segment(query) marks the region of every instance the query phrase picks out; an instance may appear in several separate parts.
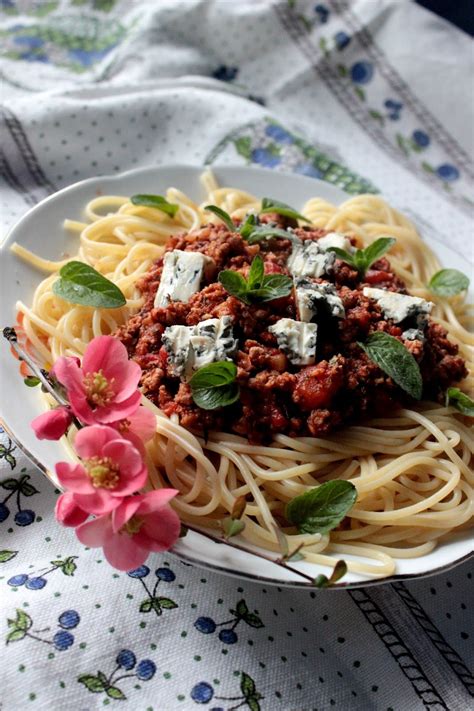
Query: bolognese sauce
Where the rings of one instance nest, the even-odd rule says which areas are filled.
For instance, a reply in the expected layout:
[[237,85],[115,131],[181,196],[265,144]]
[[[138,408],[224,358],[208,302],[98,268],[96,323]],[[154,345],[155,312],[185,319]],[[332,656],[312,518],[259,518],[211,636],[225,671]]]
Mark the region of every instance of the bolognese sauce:
[[[373,263],[363,276],[352,266],[334,255],[327,270],[297,277],[291,263],[309,264],[313,245],[329,235],[325,230],[302,227],[277,215],[266,215],[260,220],[288,230],[288,239],[278,236],[252,244],[223,224],[210,224],[186,234],[170,237],[163,255],[137,284],[144,299],[143,308],[116,333],[143,371],[141,387],[145,395],[168,416],[177,415],[182,426],[194,431],[221,430],[245,436],[252,442],[268,441],[276,434],[295,436],[322,436],[343,425],[360,421],[362,417],[386,415],[414,400],[368,357],[359,343],[375,332],[384,332],[402,342],[418,363],[423,381],[423,397],[440,400],[444,389],[467,375],[464,361],[458,354],[458,346],[448,339],[445,328],[425,317],[422,330],[412,321],[386,316],[391,311],[381,305],[380,293],[408,295],[405,285],[393,271],[385,256]],[[213,410],[202,409],[195,404],[185,367],[173,363],[166,345],[170,327],[185,326],[192,333],[200,333],[203,322],[227,324],[227,337],[233,348],[231,357],[237,367],[239,399],[231,405]],[[217,277],[224,270],[234,270],[247,279],[252,262],[258,254],[262,258],[265,274],[281,274],[293,278],[294,287],[287,296],[248,304],[227,292]],[[167,257],[171,253],[196,252],[207,258],[197,262],[193,278],[199,279],[198,288],[186,302],[169,300],[165,305],[155,304]],[[314,318],[304,319],[318,323],[314,358],[301,362],[283,347],[281,333],[286,324],[301,325],[302,304],[308,293],[320,305]],[[356,244],[355,237],[346,237],[347,243],[352,249]],[[295,257],[295,240],[300,251]]]

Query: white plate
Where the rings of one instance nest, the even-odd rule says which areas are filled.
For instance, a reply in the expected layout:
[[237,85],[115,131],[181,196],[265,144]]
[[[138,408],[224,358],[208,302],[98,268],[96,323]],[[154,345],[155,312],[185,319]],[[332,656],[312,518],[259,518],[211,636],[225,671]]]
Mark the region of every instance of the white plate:
[[[120,175],[95,178],[77,183],[56,193],[30,210],[10,232],[0,251],[1,279],[0,321],[1,327],[15,324],[15,304],[18,299],[30,304],[34,289],[43,275],[16,257],[9,251],[9,245],[15,241],[45,258],[57,260],[62,253],[76,254],[78,237],[67,234],[61,226],[65,218],[82,219],[85,204],[99,194],[163,193],[170,185],[179,188],[199,203],[206,197],[198,180],[203,169],[193,166],[169,166],[135,170]],[[28,423],[44,409],[38,391],[23,386],[18,370],[18,363],[8,352],[6,340],[2,346],[2,364],[3,378],[0,415],[5,425],[25,453],[46,474],[54,469],[54,464],[67,456],[60,442],[38,441]],[[284,586],[308,586],[300,578],[268,562],[224,545],[219,545],[191,532],[175,546],[174,552],[188,562],[224,573]],[[318,196],[338,204],[347,199],[347,194],[325,182],[309,178],[261,169],[242,167],[220,167],[214,171],[219,184],[235,186],[259,196],[268,195],[286,202],[298,209],[311,197]],[[339,587],[353,587],[437,572],[458,563],[472,553],[472,541],[469,533],[465,532],[426,555],[412,560],[397,560],[397,575],[389,578],[369,579],[349,573]],[[445,266],[467,270],[465,258],[436,241],[433,245]],[[310,564],[299,564],[304,571],[314,575],[327,571]]]

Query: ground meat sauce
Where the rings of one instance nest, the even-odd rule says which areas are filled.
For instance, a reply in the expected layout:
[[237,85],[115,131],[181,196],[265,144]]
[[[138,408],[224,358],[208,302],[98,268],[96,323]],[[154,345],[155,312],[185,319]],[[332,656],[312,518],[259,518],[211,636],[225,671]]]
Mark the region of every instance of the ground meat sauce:
[[[268,329],[282,317],[297,319],[294,295],[250,306],[229,295],[217,280],[218,272],[224,269],[234,269],[247,276],[251,260],[259,253],[264,260],[265,272],[289,274],[286,264],[292,248],[290,240],[276,238],[251,245],[222,225],[206,225],[192,233],[170,237],[165,250],[198,251],[210,257],[216,266],[206,275],[200,291],[191,296],[188,303],[172,302],[165,308],[154,308],[154,300],[162,272],[163,260],[158,260],[137,284],[145,299],[143,309],[118,331],[117,335],[143,370],[141,385],[144,393],[169,416],[177,414],[183,427],[196,431],[223,430],[246,436],[251,442],[268,441],[274,434],[283,433],[293,436],[324,435],[345,423],[359,422],[362,417],[392,413],[398,406],[414,404],[411,398],[371,361],[357,344],[373,332],[382,331],[400,339],[419,363],[424,385],[424,397],[440,400],[447,387],[467,375],[464,362],[458,355],[458,346],[448,339],[446,329],[428,320],[424,342],[402,340],[403,329],[384,317],[378,304],[363,295],[362,288],[367,286],[407,293],[403,282],[393,273],[389,261],[383,258],[373,264],[361,282],[356,270],[337,258],[331,272],[315,282],[328,281],[334,284],[345,308],[345,318],[318,317],[317,363],[304,367],[291,364]],[[179,324],[191,326],[210,318],[226,316],[232,316],[234,337],[238,338],[239,348],[234,359],[238,368],[237,380],[240,386],[240,399],[233,405],[212,411],[199,409],[194,403],[188,383],[172,375],[168,363],[168,354],[162,346],[162,335],[167,326]],[[323,230],[304,227],[293,230],[303,240],[317,240],[327,233]],[[293,226],[290,221],[271,215],[264,218],[282,227]]]

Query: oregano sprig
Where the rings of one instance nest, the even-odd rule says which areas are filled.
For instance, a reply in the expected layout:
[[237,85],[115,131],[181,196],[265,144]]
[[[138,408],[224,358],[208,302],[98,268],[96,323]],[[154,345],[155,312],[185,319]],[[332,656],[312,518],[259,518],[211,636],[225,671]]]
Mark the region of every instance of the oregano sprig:
[[361,278],[364,278],[366,272],[372,264],[381,258],[393,245],[397,241],[393,238],[387,237],[381,237],[364,249],[357,249],[353,254],[343,249],[336,247],[330,247],[328,251],[333,251],[341,259],[353,267],[358,271]]
[[419,365],[410,351],[396,338],[384,332],[379,332],[372,333],[363,343],[358,341],[358,344],[378,367],[391,377],[393,381],[415,399],[420,400],[422,396],[423,383]]
[[230,405],[237,401],[239,397],[239,386],[235,381],[237,373],[237,367],[233,362],[227,361],[220,361],[204,366],[196,371],[189,381],[193,399],[196,405],[202,409],[211,410]]
[[260,255],[256,255],[252,261],[247,280],[241,273],[231,270],[224,270],[219,273],[218,279],[228,293],[234,296],[246,304],[249,305],[256,302],[264,302],[289,295],[292,288],[292,281],[288,276],[281,274],[264,274],[264,261]]
[[137,194],[130,198],[131,203],[138,206],[150,207],[161,211],[173,218],[179,210],[179,205],[168,202],[162,195],[142,194]]
[[295,497],[287,503],[285,515],[289,522],[296,526],[299,532],[312,534],[317,533],[325,534],[337,526],[347,514],[354,504],[357,498],[357,489],[351,482],[344,480],[333,480],[312,488],[304,493]]
[[98,308],[118,308],[126,304],[125,296],[117,286],[89,265],[78,261],[70,261],[59,270],[59,279],[54,282],[52,288],[54,294],[71,303]]
[[261,209],[259,214],[264,214],[275,213],[288,218],[303,221],[310,223],[310,220],[287,204],[269,197],[263,197],[262,202]]
[[457,409],[463,414],[474,418],[474,401],[465,393],[458,388],[454,387],[449,387],[446,393],[446,406],[451,405]]
[[442,269],[434,274],[431,278],[428,284],[428,288],[434,293],[441,296],[454,296],[469,288],[470,280],[465,274],[455,269]]
[[294,241],[298,238],[285,230],[266,224],[260,225],[256,216],[252,213],[248,214],[245,220],[237,227],[234,223],[230,215],[220,207],[213,205],[207,205],[204,209],[213,213],[223,222],[231,232],[237,233],[250,244],[255,244],[263,240],[273,237],[278,237]]

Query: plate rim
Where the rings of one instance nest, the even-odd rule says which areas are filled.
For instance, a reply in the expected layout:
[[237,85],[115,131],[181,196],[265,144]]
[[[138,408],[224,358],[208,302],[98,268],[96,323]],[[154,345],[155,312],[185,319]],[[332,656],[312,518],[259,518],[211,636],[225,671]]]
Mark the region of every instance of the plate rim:
[[[226,164],[221,166],[204,166],[180,163],[166,165],[145,166],[110,175],[93,176],[73,183],[64,187],[41,200],[25,212],[8,230],[0,242],[0,262],[10,245],[11,237],[35,211],[65,194],[101,181],[119,182],[125,178],[136,175],[144,175],[159,170],[181,170],[201,173],[206,170],[217,171],[221,168],[244,173],[251,172],[264,175],[278,175],[279,171],[261,167]],[[267,577],[244,571],[235,570],[200,559],[181,551],[170,549],[171,554],[189,564],[224,575],[269,585],[290,588],[316,590],[310,582]],[[429,577],[448,571],[474,557],[474,550],[472,549],[460,557],[429,570],[411,573],[400,573],[361,581],[339,582],[332,586],[331,590],[343,589],[348,590],[369,587],[401,581]],[[0,424],[26,457],[40,470],[53,487],[58,486],[52,473],[28,448],[14,433],[4,416],[0,415]],[[326,191],[334,192],[335,199],[357,197],[344,192],[341,188],[316,178],[310,178],[315,185],[322,184]],[[295,181],[307,184],[308,177],[285,172],[280,175]],[[469,263],[468,259],[452,247],[435,239],[433,240]],[[198,536],[198,532],[191,531],[190,534]],[[249,550],[248,555],[255,555]],[[217,541],[214,545],[220,545]]]

